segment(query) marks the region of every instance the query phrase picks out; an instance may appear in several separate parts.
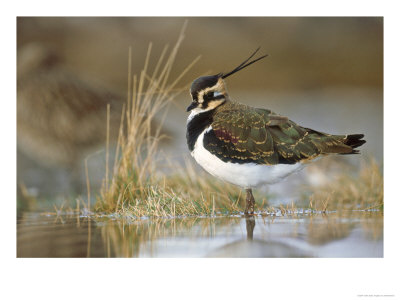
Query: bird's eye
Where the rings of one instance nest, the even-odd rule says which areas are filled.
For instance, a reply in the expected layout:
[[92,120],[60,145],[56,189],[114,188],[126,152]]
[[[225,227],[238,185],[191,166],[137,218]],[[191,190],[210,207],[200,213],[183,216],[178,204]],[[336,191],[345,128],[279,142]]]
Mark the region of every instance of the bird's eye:
[[209,100],[213,98],[213,94],[215,93],[211,92],[207,92],[209,93],[205,94],[204,98],[205,100]]

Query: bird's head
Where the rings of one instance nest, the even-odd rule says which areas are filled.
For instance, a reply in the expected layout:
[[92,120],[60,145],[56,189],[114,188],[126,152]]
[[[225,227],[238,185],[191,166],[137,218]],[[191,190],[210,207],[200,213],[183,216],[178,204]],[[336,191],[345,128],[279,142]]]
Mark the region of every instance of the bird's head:
[[225,102],[228,97],[226,90],[224,81],[220,75],[216,75],[204,76],[198,78],[194,80],[191,86],[190,91],[192,98],[192,102],[187,109],[188,112],[194,110],[201,112],[211,110],[215,108]]
[[233,70],[227,73],[220,73],[216,75],[203,76],[196,79],[193,82],[190,89],[190,93],[192,97],[192,102],[187,109],[188,112],[191,111],[195,113],[199,113],[207,111],[214,109],[225,102],[229,97],[227,93],[226,86],[224,80],[227,77],[237,72],[263,58],[267,56],[267,55],[262,56],[252,61],[248,62],[257,52],[260,49],[258,48],[253,54]]

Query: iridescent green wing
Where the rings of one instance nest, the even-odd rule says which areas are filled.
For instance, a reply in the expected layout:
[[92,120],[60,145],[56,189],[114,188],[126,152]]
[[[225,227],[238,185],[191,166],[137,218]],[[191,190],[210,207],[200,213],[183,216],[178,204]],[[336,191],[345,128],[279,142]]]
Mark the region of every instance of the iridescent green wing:
[[269,110],[252,108],[227,110],[216,113],[212,125],[212,129],[205,134],[204,139],[204,144],[205,148],[225,162],[233,162],[240,163],[253,162],[259,164],[268,164],[272,165],[280,163],[291,164],[304,160],[312,159],[321,154],[328,153],[354,153],[352,147],[346,144],[346,136],[330,135],[302,127],[284,117],[275,114]]
[[[244,109],[240,107],[235,109],[221,111],[215,114],[213,122],[211,125],[211,130],[206,133],[204,137],[204,144],[205,148],[225,162],[234,162],[241,163],[252,162],[260,164],[277,164],[279,160],[278,155],[274,148],[273,138],[271,134],[267,129],[268,122],[277,122],[277,117],[270,117],[268,113],[264,114],[260,114],[256,109]],[[285,122],[288,119],[284,118]]]

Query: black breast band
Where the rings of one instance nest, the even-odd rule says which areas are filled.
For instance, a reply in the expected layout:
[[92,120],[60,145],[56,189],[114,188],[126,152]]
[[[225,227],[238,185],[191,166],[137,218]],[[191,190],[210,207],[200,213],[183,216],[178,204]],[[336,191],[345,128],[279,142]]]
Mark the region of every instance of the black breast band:
[[210,110],[196,115],[191,119],[187,125],[187,130],[186,135],[188,147],[191,152],[193,151],[194,147],[194,146],[199,135],[209,126],[210,126],[213,121],[214,110]]

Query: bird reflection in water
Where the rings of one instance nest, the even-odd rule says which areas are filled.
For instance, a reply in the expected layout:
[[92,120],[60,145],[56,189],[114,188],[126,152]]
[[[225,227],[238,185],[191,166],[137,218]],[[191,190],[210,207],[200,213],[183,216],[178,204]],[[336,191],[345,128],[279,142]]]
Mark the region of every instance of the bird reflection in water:
[[246,226],[247,236],[247,240],[253,240],[253,234],[255,226],[255,217],[253,216],[247,216],[246,219]]

